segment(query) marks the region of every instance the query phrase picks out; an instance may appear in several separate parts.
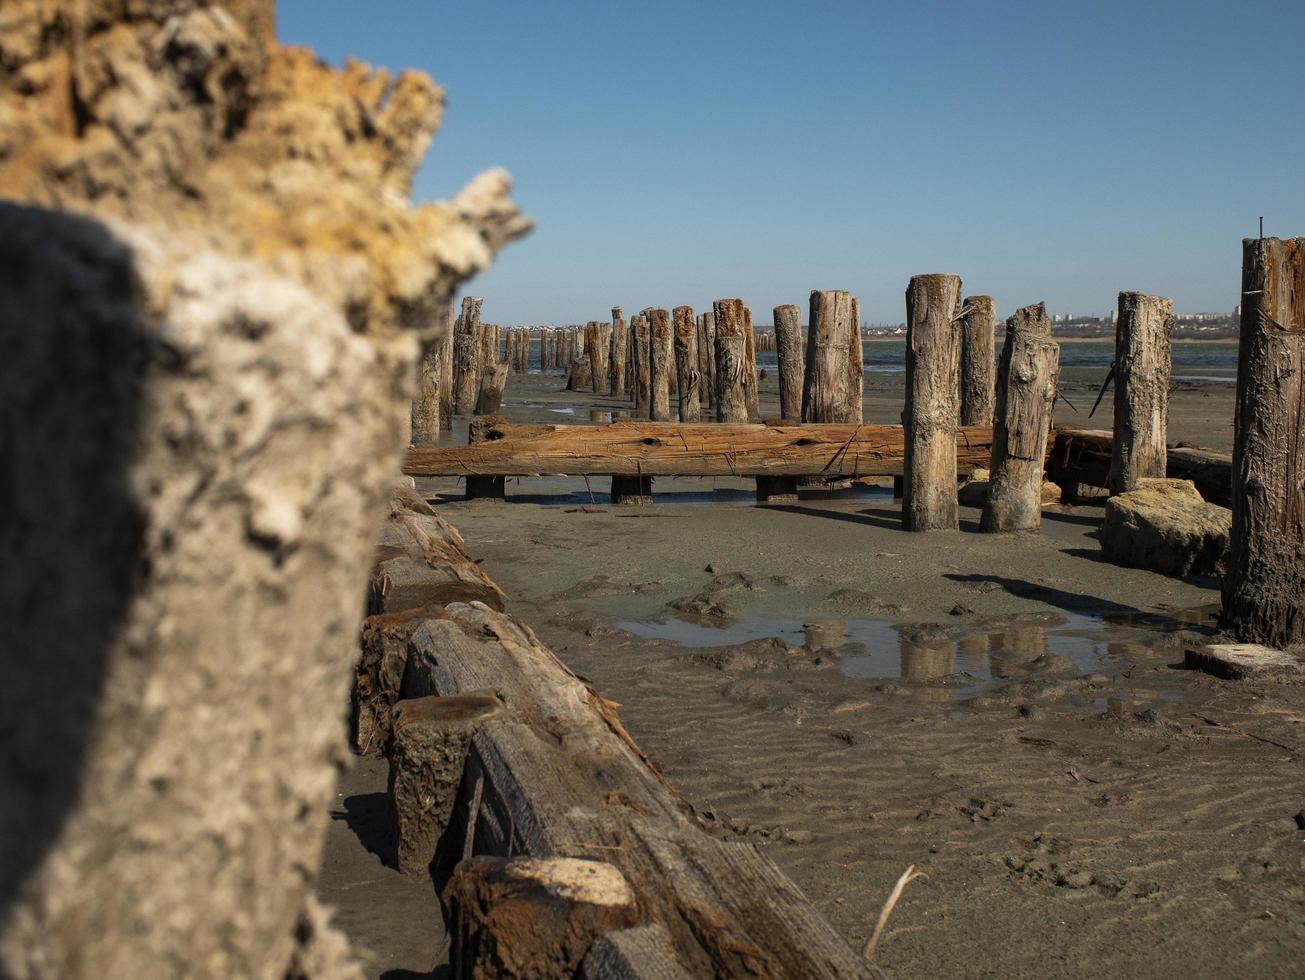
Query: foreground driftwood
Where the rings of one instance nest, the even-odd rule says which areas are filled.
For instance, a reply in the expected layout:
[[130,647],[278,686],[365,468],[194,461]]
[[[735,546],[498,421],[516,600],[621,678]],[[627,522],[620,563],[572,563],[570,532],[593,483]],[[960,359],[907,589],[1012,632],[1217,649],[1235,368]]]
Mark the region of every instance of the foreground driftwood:
[[[891,475],[902,471],[903,431],[900,426],[861,424],[768,425],[757,423],[709,423],[689,424],[622,421],[597,426],[511,423],[495,416],[480,421],[475,444],[435,449],[410,448],[403,471],[410,476],[517,476],[546,474],[650,476],[812,476],[851,477]],[[966,470],[989,463],[993,431],[987,427],[958,428],[953,438],[953,466]]]
[[508,200],[505,174],[483,174],[453,201],[412,206],[408,185],[441,115],[442,93],[426,76],[330,68],[306,50],[274,43],[270,2],[126,4],[101,0],[4,0],[0,101],[0,323],[6,353],[0,368],[0,461],[5,498],[0,705],[0,975],[17,978],[300,977],[310,959],[329,977],[359,976],[311,896],[343,746],[340,699],[350,673],[378,521],[403,448],[416,375],[419,330],[441,321],[457,287],[526,227]]

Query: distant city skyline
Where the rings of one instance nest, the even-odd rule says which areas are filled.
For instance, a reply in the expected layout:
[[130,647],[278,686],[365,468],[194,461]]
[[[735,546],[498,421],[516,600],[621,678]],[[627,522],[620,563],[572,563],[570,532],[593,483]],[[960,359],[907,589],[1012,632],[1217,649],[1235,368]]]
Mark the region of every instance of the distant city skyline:
[[[941,271],[961,274],[966,294],[990,293],[1001,316],[1037,300],[1052,309],[1109,311],[1121,289],[1169,295],[1179,310],[1231,310],[1239,300],[1241,238],[1255,235],[1260,214],[1269,235],[1305,234],[1305,184],[1298,172],[1305,145],[1297,87],[1266,81],[1294,66],[1305,27],[1305,4],[1105,1],[1087,5],[833,2],[688,4],[455,2],[434,4],[289,0],[278,5],[281,41],[306,44],[335,64],[350,53],[393,70],[420,67],[447,88],[446,120],[413,187],[416,199],[447,198],[478,171],[499,164],[514,173],[518,200],[538,228],[466,289],[485,298],[484,319],[505,324],[583,322],[650,305],[707,307],[716,298],[742,296],[765,322],[775,304],[804,304],[811,289],[847,288],[869,320],[891,324],[904,318],[903,292],[912,274]],[[1249,137],[1267,132],[1272,143],[1255,152]]]

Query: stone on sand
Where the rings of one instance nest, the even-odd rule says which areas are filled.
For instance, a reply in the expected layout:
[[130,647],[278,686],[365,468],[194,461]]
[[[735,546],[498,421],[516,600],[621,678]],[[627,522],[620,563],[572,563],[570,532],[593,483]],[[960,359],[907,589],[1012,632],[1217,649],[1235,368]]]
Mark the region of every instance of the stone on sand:
[[1305,659],[1287,652],[1256,644],[1227,643],[1195,646],[1185,650],[1185,663],[1187,667],[1197,669],[1221,678],[1232,680],[1278,676],[1305,675]]
[[1168,479],[1143,479],[1136,490],[1112,497],[1106,505],[1104,522],[1099,537],[1103,556],[1107,561],[1176,576],[1222,574],[1225,569],[1231,514],[1230,510],[1204,501],[1191,481]]

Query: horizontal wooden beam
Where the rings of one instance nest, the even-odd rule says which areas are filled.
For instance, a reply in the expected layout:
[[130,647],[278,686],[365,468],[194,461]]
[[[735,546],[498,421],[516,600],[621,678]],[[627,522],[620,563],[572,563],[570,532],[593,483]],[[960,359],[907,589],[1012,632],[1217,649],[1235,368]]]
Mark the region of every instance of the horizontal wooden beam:
[[[900,426],[861,424],[825,424],[675,423],[620,421],[605,425],[533,425],[509,423],[501,419],[481,419],[474,443],[465,446],[409,449],[403,472],[414,477],[567,475],[670,476],[796,476],[846,478],[895,475],[902,473],[903,431]],[[958,467],[962,470],[989,463],[993,431],[986,427],[966,427],[957,431]]]
[[[1071,427],[1063,427],[1056,430],[1047,463],[1047,479],[1064,486],[1079,484],[1105,488],[1111,462],[1112,435],[1110,431]],[[1191,480],[1206,501],[1226,507],[1231,507],[1231,454],[1187,446],[1174,446],[1167,449],[1166,477]]]

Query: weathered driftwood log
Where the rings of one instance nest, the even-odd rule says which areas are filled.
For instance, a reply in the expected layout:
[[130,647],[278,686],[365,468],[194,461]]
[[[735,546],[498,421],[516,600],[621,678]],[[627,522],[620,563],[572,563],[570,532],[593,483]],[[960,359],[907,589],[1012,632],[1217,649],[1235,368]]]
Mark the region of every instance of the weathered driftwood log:
[[641,313],[632,317],[632,323],[635,341],[634,350],[635,393],[634,414],[638,417],[648,417],[651,403],[650,362],[650,323],[646,314]]
[[1168,298],[1133,292],[1121,292],[1119,296],[1115,354],[1113,369],[1115,405],[1113,424],[1114,437],[1111,470],[1106,485],[1114,495],[1136,489],[1139,479],[1164,477],[1167,465],[1168,396],[1171,372],[1171,334],[1175,320],[1172,301]]
[[960,355],[960,408],[959,421],[961,425],[993,425],[996,402],[995,393],[996,354],[995,349],[995,307],[991,296],[976,295],[964,298],[960,315],[961,350]]
[[633,891],[619,870],[607,862],[571,858],[477,857],[460,864],[443,892],[450,919],[450,975],[457,980],[572,980],[596,937],[637,925],[640,913]]
[[622,397],[626,392],[626,377],[627,351],[629,335],[622,308],[618,306],[612,308],[611,338],[609,347],[608,392],[612,397]]
[[462,778],[471,737],[480,724],[502,712],[502,705],[491,690],[447,696],[407,697],[393,705],[389,765],[388,791],[396,848],[395,856],[398,869],[404,872],[424,872],[430,868],[440,841],[448,827]]
[[454,394],[454,412],[459,415],[472,415],[474,411],[480,388],[481,371],[480,312],[482,301],[481,297],[464,297],[462,301],[462,312],[455,321],[453,342]]
[[[619,723],[613,707],[556,659],[530,631],[509,618],[478,606],[454,604],[445,608],[438,635],[419,628],[410,642],[410,657],[425,653],[433,689],[446,695],[492,687],[505,704],[505,714],[483,724],[471,741],[466,780],[482,788],[469,839],[475,855],[569,858],[609,862],[621,872],[633,893],[641,921],[664,926],[669,947],[655,962],[676,961],[689,976],[740,977],[867,977],[870,968],[819,917],[791,882],[754,846],[721,842],[700,831],[690,812],[643,757]],[[463,633],[461,640],[448,636],[450,622]]]
[[689,975],[674,957],[671,936],[664,926],[655,923],[606,933],[598,936],[594,939],[577,975],[580,980],[691,980]]
[[696,323],[692,309],[687,306],[678,306],[673,311],[674,325],[675,362],[678,380],[678,414],[681,422],[698,422],[701,417],[699,394],[701,384]]
[[667,421],[671,420],[670,403],[670,377],[674,370],[672,330],[668,310],[657,309],[652,312],[649,331],[650,341],[649,373],[650,383],[650,395],[649,418],[654,421]]
[[859,331],[854,311],[855,302],[850,293],[842,291],[813,291],[810,295],[809,324],[802,405],[802,421],[807,422],[845,423],[861,421],[852,391],[853,373],[851,362],[854,356],[860,354]]
[[496,414],[501,407],[503,393],[509,376],[509,366],[507,360],[498,363],[487,365],[482,370],[481,386],[476,405],[476,415]]
[[[894,474],[903,470],[903,427],[882,425],[837,425],[689,424],[624,421],[603,425],[512,424],[501,418],[478,418],[472,426],[473,442],[466,446],[409,450],[404,472],[412,476],[531,475],[544,474],[650,476],[819,476],[848,478]],[[954,470],[988,465],[992,441],[992,429],[976,427],[955,430],[950,450]]]
[[799,421],[802,417],[802,395],[804,384],[804,362],[800,309],[792,303],[774,307],[773,314],[776,344],[781,418],[787,421]]
[[959,276],[948,274],[931,274],[912,277],[906,293],[907,320],[904,472],[903,503],[903,527],[909,531],[955,529],[959,527],[955,444],[959,410],[959,338],[955,320],[961,285]]
[[1305,239],[1248,239],[1243,242],[1242,298],[1232,483],[1232,523],[1228,569],[1223,585],[1223,625],[1237,640],[1280,648],[1305,640],[1305,360]]
[[[1047,459],[1047,479],[1065,488],[1080,486],[1105,488],[1111,464],[1113,436],[1110,431],[1063,426],[1055,430]],[[1231,508],[1232,455],[1228,453],[1181,444],[1167,448],[1166,478],[1191,480],[1206,501]]]
[[1051,323],[1041,303],[1020,309],[1008,319],[997,382],[997,399],[989,490],[980,521],[982,531],[1036,531],[1040,527],[1047,438],[1051,424],[1059,370],[1059,346],[1051,340]]
[[749,417],[746,388],[748,375],[746,326],[742,299],[722,299],[714,302],[713,319],[716,336],[717,418],[719,422],[747,422]]

